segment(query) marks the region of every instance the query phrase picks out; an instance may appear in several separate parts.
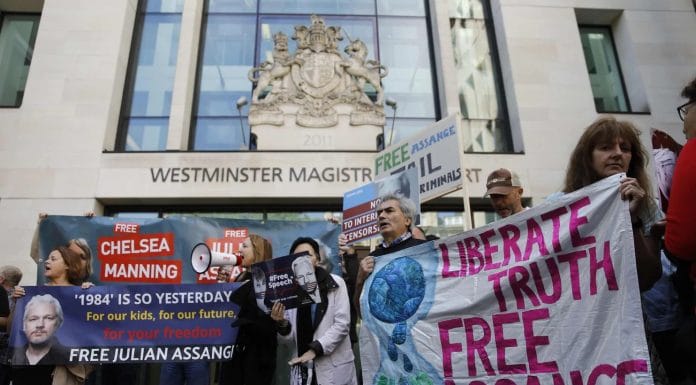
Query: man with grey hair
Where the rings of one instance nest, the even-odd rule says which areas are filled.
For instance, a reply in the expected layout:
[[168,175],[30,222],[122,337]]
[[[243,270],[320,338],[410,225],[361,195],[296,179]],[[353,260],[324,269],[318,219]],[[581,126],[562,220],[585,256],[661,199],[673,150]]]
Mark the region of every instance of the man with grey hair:
[[393,194],[388,194],[380,197],[380,203],[377,209],[378,223],[379,230],[383,240],[369,255],[361,260],[359,266],[355,282],[354,305],[359,314],[359,297],[363,289],[364,282],[374,269],[375,257],[387,254],[401,250],[426,242],[425,240],[414,238],[410,230],[414,225],[414,216],[416,212],[415,204],[410,200],[401,195]]
[[67,362],[68,353],[66,348],[60,344],[55,335],[64,322],[63,311],[59,301],[49,293],[32,297],[25,306],[23,318],[23,331],[28,341],[24,349],[15,349],[12,365],[49,365]]

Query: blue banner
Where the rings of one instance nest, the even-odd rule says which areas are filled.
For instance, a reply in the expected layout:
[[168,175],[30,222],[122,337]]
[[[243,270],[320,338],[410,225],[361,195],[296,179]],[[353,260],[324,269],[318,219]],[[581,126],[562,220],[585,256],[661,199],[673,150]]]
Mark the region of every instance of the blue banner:
[[232,301],[242,302],[249,288],[249,284],[230,283],[213,285],[129,285],[92,287],[88,289],[72,286],[51,286],[25,287],[26,295],[17,301],[10,340],[13,365],[90,363],[189,361],[202,360],[210,361],[231,359],[238,328],[230,326],[236,319],[240,307]]
[[[332,263],[331,270],[339,274],[337,242],[340,226],[327,221],[270,221],[226,219],[176,216],[161,219],[153,218],[127,218],[64,216],[49,216],[39,224],[39,258],[44,259],[53,250],[59,246],[67,245],[71,240],[83,240],[91,252],[93,273],[89,281],[96,283],[123,283],[127,284],[144,283],[216,283],[217,266],[202,274],[197,274],[190,265],[193,246],[205,242],[213,252],[239,253],[239,244],[245,239],[239,234],[258,234],[271,242],[275,256],[287,255],[292,242],[300,236],[314,238],[322,245],[327,259]],[[44,283],[44,265],[39,263],[37,283]]]

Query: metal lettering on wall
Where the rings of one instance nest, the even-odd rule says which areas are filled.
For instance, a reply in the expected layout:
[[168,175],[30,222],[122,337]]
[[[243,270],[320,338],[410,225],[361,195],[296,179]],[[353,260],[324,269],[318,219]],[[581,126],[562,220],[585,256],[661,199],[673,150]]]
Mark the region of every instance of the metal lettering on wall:
[[277,167],[170,167],[168,168],[150,168],[151,182],[156,183],[227,183],[231,182],[270,183],[282,183],[287,182],[292,183],[301,182],[332,183],[336,182],[362,184],[372,181],[372,172],[371,168],[357,167],[291,167],[287,168]]

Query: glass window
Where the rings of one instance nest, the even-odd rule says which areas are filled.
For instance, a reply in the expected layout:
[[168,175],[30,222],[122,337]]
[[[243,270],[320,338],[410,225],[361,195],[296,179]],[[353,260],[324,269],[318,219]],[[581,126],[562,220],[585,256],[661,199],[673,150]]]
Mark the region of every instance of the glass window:
[[260,0],[260,13],[279,13],[279,12],[291,14],[336,14],[357,15],[374,14],[374,0]]
[[395,100],[399,106],[397,116],[403,118],[436,118],[434,95],[433,76],[430,55],[431,51],[428,37],[429,35],[425,19],[421,18],[379,17],[379,32],[380,62],[388,68],[388,75],[382,79],[386,96]]
[[165,150],[174,79],[176,67],[183,0],[150,0],[142,3],[137,23],[133,51],[136,58],[129,74],[129,82],[125,93],[121,127],[121,148],[127,151],[158,151]]
[[[339,51],[343,52],[343,48],[348,44],[348,40],[361,39],[366,45],[368,53],[368,59],[374,59],[378,57],[376,50],[376,30],[374,18],[344,17],[324,17],[324,21],[327,26],[336,26],[341,28],[343,40],[339,42],[338,47]],[[272,52],[274,43],[272,35],[281,31],[291,38],[294,33],[294,27],[297,25],[304,25],[309,26],[311,23],[309,16],[261,16],[259,24],[259,36],[260,42],[259,55],[257,65],[264,61],[273,61]],[[290,52],[295,52],[296,46],[291,40],[289,48]]]
[[448,9],[450,20],[450,29],[454,56],[460,111],[463,119],[462,130],[466,150],[474,152],[503,152],[511,150],[509,130],[505,114],[504,103],[497,59],[494,55],[491,44],[494,40],[491,21],[487,16],[486,5],[480,0],[449,0]]
[[422,0],[377,0],[378,15],[407,16],[425,16],[425,2]]
[[245,150],[249,148],[249,134],[248,129],[242,122],[239,116],[235,117],[198,117],[196,121],[196,128],[194,141],[195,145],[194,150],[200,150],[220,151],[227,150]]
[[437,121],[433,118],[428,119],[404,118],[398,118],[401,114],[401,106],[397,104],[396,120],[393,125],[393,135],[392,132],[392,121],[393,111],[390,111],[390,107],[385,107],[385,112],[387,115],[385,127],[385,138],[387,147],[402,140],[406,139],[424,130],[429,125]]
[[33,54],[33,50],[39,23],[40,15],[23,15],[6,14],[0,18],[0,107],[19,107],[22,102],[26,82]]
[[247,0],[243,1],[235,0],[209,0],[208,5],[208,13],[227,13],[231,12],[242,13],[256,13],[257,7],[257,2],[253,0]]
[[[389,74],[382,80],[387,96],[397,101],[398,107],[393,141],[410,136],[437,118],[434,77],[431,60],[432,55],[426,17],[425,0],[410,0],[399,7],[395,1],[355,0],[351,1],[337,0],[288,1],[262,0],[240,2],[228,0],[208,0],[201,38],[198,72],[190,148],[194,150],[224,151],[244,149],[249,133],[247,109],[238,110],[235,102],[241,97],[251,98],[252,85],[247,78],[250,70],[264,62],[273,62],[274,34],[282,31],[291,39],[297,25],[310,26],[312,14],[329,14],[322,16],[326,25],[340,27],[343,40],[338,42],[338,50],[342,52],[349,42],[359,38],[367,45],[368,59],[377,60],[388,68]],[[370,95],[374,94],[374,89],[366,83],[366,92]],[[297,43],[290,41],[290,51],[295,52]],[[251,15],[257,3],[259,12]]]
[[248,148],[248,131],[243,135],[240,129],[240,112],[236,107],[236,101],[242,96],[250,98],[251,85],[247,77],[249,69],[253,66],[256,18],[252,16],[223,14],[208,14],[201,47],[202,51],[198,74],[196,116],[194,120],[193,150],[235,150]]
[[597,112],[629,112],[630,108],[625,89],[610,28],[606,27],[594,27],[580,26],[580,32],[581,40]]

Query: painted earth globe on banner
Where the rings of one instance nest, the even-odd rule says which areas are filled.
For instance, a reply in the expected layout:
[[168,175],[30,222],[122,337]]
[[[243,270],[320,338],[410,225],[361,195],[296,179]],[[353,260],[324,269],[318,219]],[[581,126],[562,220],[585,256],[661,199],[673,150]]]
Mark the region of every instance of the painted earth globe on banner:
[[390,262],[375,275],[368,294],[368,300],[371,314],[381,321],[389,323],[398,323],[406,320],[415,314],[424,297],[425,291],[425,279],[421,265],[411,258],[401,257]]

